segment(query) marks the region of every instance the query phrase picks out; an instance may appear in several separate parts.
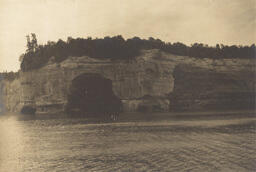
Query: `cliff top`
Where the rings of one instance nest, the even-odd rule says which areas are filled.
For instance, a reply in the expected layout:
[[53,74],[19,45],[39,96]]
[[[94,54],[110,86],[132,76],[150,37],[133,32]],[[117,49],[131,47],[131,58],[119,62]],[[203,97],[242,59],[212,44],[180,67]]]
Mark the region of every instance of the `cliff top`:
[[[91,57],[97,59],[131,60],[140,55],[141,50],[145,49],[147,50],[154,49],[158,49],[164,52],[176,55],[184,56],[189,57],[219,59],[225,59],[229,58],[236,59],[250,59],[255,58],[256,49],[254,44],[250,46],[230,46],[222,45],[210,46],[200,43],[196,43],[189,46],[179,42],[175,43],[167,43],[162,41],[158,39],[150,38],[148,40],[137,37],[125,40],[122,36],[118,36],[110,37],[106,37],[102,39],[95,39],[89,38],[85,39],[81,38],[74,39],[70,37],[66,41],[60,40],[57,42],[49,42],[44,45],[37,45],[36,41],[28,42],[29,47],[26,52],[22,57],[21,70],[24,71],[28,71],[40,68],[48,64],[49,60],[55,63],[59,63],[71,57],[77,57],[86,56]],[[34,34],[33,39],[36,39]]]
[[193,57],[183,56],[167,53],[158,49],[153,49],[149,50],[141,50],[140,55],[134,58],[130,62],[126,62],[123,60],[115,60],[107,58],[100,58],[100,59],[87,56],[73,57],[69,57],[63,61],[59,63],[53,61],[49,61],[41,70],[55,70],[58,68],[76,69],[79,68],[88,68],[88,65],[92,66],[95,65],[120,64],[118,63],[147,63],[162,64],[167,65],[171,68],[173,66],[180,64],[187,64],[203,68],[211,69],[216,70],[214,69],[221,70],[239,70],[243,69],[247,70],[251,70],[255,69],[256,63],[256,59],[226,59],[198,58]]

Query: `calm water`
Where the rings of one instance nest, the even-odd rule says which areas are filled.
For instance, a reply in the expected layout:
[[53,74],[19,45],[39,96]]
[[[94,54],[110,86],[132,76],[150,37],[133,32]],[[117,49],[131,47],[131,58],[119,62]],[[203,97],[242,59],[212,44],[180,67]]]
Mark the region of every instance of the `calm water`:
[[180,119],[175,118],[155,121],[125,122],[93,124],[88,124],[87,119],[63,119],[19,120],[15,116],[10,117],[0,117],[0,172],[34,171],[38,172],[43,171],[256,171],[256,159],[255,130],[256,118],[252,117],[247,117],[239,118],[235,117],[202,119],[185,120],[184,118]]

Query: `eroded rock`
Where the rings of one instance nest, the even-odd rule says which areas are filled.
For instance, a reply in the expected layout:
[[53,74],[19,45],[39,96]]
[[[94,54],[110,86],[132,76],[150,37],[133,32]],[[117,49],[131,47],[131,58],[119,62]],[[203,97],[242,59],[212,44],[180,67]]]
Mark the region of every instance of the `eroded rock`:
[[[255,60],[251,59],[227,59],[217,60],[178,56],[162,52],[158,50],[143,50],[140,56],[130,61],[125,61],[105,59],[96,59],[85,56],[79,57],[71,57],[58,64],[50,62],[44,67],[37,70],[26,72],[20,72],[20,77],[13,81],[1,81],[2,95],[2,100],[5,107],[8,111],[18,112],[25,106],[30,105],[36,108],[37,113],[61,113],[65,111],[72,81],[76,77],[85,73],[94,73],[112,81],[112,88],[113,92],[123,103],[124,111],[136,111],[144,109],[164,111],[173,110],[183,110],[198,109],[219,108],[219,106],[211,106],[211,104],[221,103],[224,99],[231,105],[234,101],[238,103],[247,104],[247,95],[250,100],[255,91],[255,73]],[[225,98],[222,97],[225,93]]]

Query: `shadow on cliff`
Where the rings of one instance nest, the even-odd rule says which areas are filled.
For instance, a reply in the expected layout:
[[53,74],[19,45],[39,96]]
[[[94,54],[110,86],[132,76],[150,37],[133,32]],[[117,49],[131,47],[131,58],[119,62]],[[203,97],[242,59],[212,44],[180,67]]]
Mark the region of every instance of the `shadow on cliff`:
[[120,99],[113,93],[112,88],[112,81],[103,77],[98,74],[91,74],[85,73],[87,74],[82,74],[73,79],[70,89],[68,97],[68,103],[66,107],[66,111],[68,115],[72,117],[79,116],[103,118],[117,118],[122,110],[122,103]]
[[173,74],[175,79],[174,89],[170,96],[170,109],[173,111],[208,111],[245,110],[255,110],[255,99],[256,95],[254,85],[255,87],[255,80],[251,78],[255,78],[255,73],[250,71],[238,72],[231,71],[227,72],[219,72],[213,71],[206,69],[191,66],[187,65],[178,65],[175,69]]

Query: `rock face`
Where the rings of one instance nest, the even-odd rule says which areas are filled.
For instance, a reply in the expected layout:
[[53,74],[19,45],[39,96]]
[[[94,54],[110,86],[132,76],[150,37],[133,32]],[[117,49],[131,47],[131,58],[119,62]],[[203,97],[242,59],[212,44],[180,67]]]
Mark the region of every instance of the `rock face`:
[[162,52],[158,50],[143,50],[140,56],[130,61],[122,61],[106,59],[96,59],[85,56],[81,57],[71,57],[64,61],[58,64],[49,62],[46,66],[40,69],[28,72],[21,72],[19,79],[10,82],[5,80],[0,81],[2,93],[2,101],[6,109],[9,111],[19,112],[24,106],[30,106],[36,108],[37,113],[62,113],[65,109],[68,102],[68,96],[71,86],[73,80],[81,75],[86,73],[97,74],[112,81],[112,89],[115,95],[121,99],[124,111],[158,111],[181,110],[205,110],[219,108],[233,109],[232,103],[242,106],[234,106],[237,108],[253,108],[255,103],[254,101],[255,89],[255,61],[246,59],[227,59],[223,60],[201,59],[173,55]]
[[174,81],[175,83],[174,89],[169,98],[174,101],[170,105],[171,109],[179,111],[191,111],[220,110],[218,111],[227,110],[234,110],[255,109],[255,73],[244,69],[238,72],[234,71],[214,71],[191,66],[187,65],[178,65],[175,69],[173,75],[175,79]]

